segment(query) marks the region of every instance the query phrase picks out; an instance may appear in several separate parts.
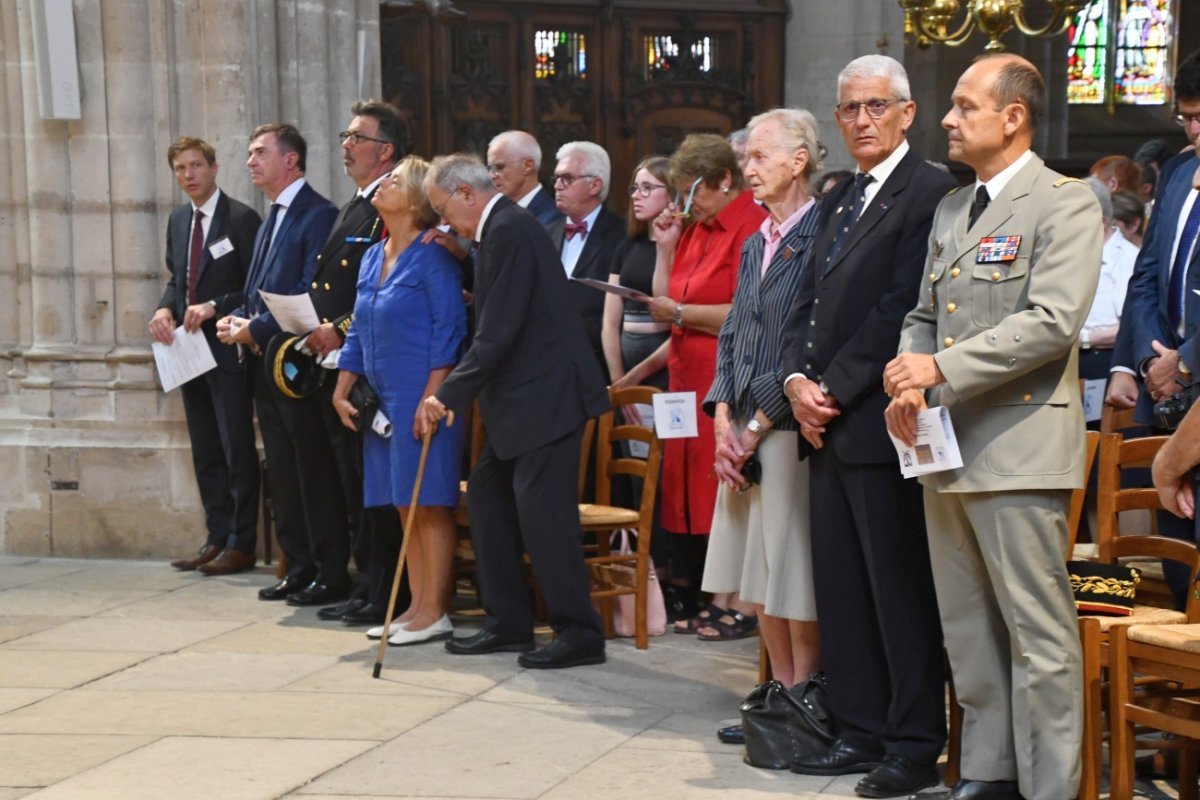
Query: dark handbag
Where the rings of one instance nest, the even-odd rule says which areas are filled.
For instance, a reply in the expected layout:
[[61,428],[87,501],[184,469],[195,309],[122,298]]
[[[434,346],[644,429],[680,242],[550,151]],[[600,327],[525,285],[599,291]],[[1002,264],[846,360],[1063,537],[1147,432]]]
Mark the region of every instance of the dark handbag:
[[745,745],[744,762],[755,767],[780,770],[788,768],[794,760],[827,751],[836,738],[836,728],[829,706],[823,673],[814,673],[809,680],[789,689],[777,681],[770,681],[755,688],[740,705]]
[[359,376],[357,381],[351,387],[348,399],[358,413],[351,418],[357,432],[361,433],[370,428],[379,407],[379,398],[365,376]]

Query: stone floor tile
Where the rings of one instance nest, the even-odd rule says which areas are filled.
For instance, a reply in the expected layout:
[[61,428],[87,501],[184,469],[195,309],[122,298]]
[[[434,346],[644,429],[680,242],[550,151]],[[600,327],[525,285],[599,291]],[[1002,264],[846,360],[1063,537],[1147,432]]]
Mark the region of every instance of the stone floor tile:
[[290,617],[299,610],[282,603],[264,602],[257,599],[257,589],[252,586],[232,586],[222,581],[215,579],[195,582],[170,592],[157,594],[148,598],[106,610],[97,616],[125,618],[188,620],[234,620],[246,622],[273,622]]
[[647,709],[540,707],[471,702],[451,710],[313,782],[310,792],[333,794],[350,793],[478,797],[535,798],[659,719],[659,713]]
[[22,787],[45,787],[63,780],[154,741],[154,737],[113,735],[0,735],[0,750],[3,754],[4,766],[0,773],[0,782]]
[[740,724],[740,717],[732,716],[719,720],[686,713],[676,713],[670,715],[631,739],[624,747],[664,751],[687,751],[726,754],[734,753],[740,755],[742,751],[740,747],[723,744],[717,740],[716,731],[719,726]]
[[112,590],[141,590],[168,591],[186,586],[204,578],[197,572],[183,572],[170,568],[167,563],[126,560],[75,560],[71,564],[82,567],[60,575],[40,578],[37,585],[42,586],[52,583],[53,587],[73,591]]
[[411,696],[349,695],[304,695],[277,692],[249,693],[73,690],[56,695],[32,706],[0,716],[0,733],[60,733],[204,736],[239,736],[263,738],[303,737],[311,734],[331,739],[387,740],[456,705],[458,699]]
[[499,684],[494,688],[478,696],[482,701],[502,703],[544,705],[643,707],[657,707],[657,704],[640,699],[634,696],[589,685],[582,680],[585,674],[606,668],[598,666],[593,668],[548,671],[542,670],[526,670]]
[[0,644],[63,624],[67,621],[64,617],[50,616],[17,616],[1,615],[0,620]]
[[369,644],[360,630],[329,626],[328,622],[317,626],[284,625],[275,623],[255,623],[200,643],[189,649],[198,652],[235,652],[265,654],[350,655],[366,651]]
[[64,651],[27,650],[11,647],[0,647],[0,686],[10,687],[73,688],[119,671],[138,663],[154,657],[156,653],[119,651],[111,652],[92,650]]
[[456,697],[460,699],[470,694],[449,689],[432,688],[437,682],[426,680],[423,672],[420,680],[413,680],[413,673],[407,669],[390,669],[386,661],[379,679],[372,678],[373,658],[363,658],[345,657],[333,665],[300,678],[281,688],[285,691],[295,692],[374,694],[444,697]]
[[245,624],[234,621],[189,621],[122,619],[92,617],[70,621],[54,628],[30,635],[6,644],[7,648],[46,650],[74,650],[85,648],[94,650],[125,651],[172,652],[241,627]]
[[[0,687],[0,715],[34,704],[60,691],[53,688],[14,688]],[[4,782],[0,781],[0,786]]]
[[761,800],[765,798],[815,798],[829,782],[829,778],[812,778],[785,771],[760,770],[744,765],[740,755],[694,752],[664,753],[620,746],[559,783],[543,796],[544,800],[644,800],[649,797],[675,797],[690,800]]
[[36,788],[18,787],[0,787],[0,800],[16,800],[27,796],[36,790]]
[[[288,739],[278,741],[255,739],[171,738],[161,740],[56,784],[31,796],[39,800],[160,800],[166,795],[175,800],[271,800],[342,762],[376,746],[374,741],[343,741]],[[216,765],[211,769],[195,769],[196,764]]]
[[52,580],[8,589],[0,590],[0,608],[6,616],[70,617],[75,618],[86,617],[117,606],[156,596],[157,592],[146,590],[71,590],[56,588]]
[[70,561],[55,559],[27,558],[0,556],[0,589],[4,589],[31,584],[43,580],[61,577],[86,568],[88,562]]
[[105,690],[175,690],[255,692],[273,691],[335,663],[335,657],[280,654],[264,655],[237,653],[209,653],[181,652],[164,655],[90,684],[88,689]]

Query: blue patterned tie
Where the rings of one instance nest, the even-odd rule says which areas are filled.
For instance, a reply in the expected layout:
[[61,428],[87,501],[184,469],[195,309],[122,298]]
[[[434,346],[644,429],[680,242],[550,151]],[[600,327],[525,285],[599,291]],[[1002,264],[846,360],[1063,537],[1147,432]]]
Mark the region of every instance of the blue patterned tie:
[[1179,241],[1170,277],[1168,292],[1168,320],[1173,331],[1178,331],[1183,322],[1186,276],[1189,258],[1200,227],[1200,196],[1194,200]]
[[855,183],[852,193],[852,203],[849,209],[837,222],[838,227],[827,258],[832,260],[837,254],[848,237],[849,232],[861,215],[865,202],[865,188],[875,179],[868,173],[860,173],[855,178]]
[[[260,286],[263,277],[260,273],[269,254],[276,222],[281,204],[273,203],[266,221],[263,225],[263,236],[260,242],[251,266],[250,274]],[[259,292],[255,291],[244,299],[247,311],[256,314],[264,307]]]

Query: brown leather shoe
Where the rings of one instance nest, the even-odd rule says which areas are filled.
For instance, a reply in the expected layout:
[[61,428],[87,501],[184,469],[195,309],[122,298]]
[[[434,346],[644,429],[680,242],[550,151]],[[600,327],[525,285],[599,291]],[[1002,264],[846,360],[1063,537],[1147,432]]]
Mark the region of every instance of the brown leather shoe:
[[198,552],[195,557],[187,559],[181,559],[170,562],[170,566],[181,571],[192,571],[203,565],[207,564],[217,558],[222,549],[213,545],[205,544]]
[[216,559],[200,567],[199,571],[206,575],[213,576],[234,574],[250,570],[255,567],[256,557],[253,552],[245,552],[234,549],[225,548]]

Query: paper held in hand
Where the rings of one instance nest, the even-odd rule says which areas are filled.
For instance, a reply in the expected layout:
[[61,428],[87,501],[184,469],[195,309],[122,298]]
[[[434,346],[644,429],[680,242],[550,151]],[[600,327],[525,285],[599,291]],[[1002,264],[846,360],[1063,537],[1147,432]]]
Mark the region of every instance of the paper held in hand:
[[902,475],[906,478],[960,468],[963,464],[948,410],[944,405],[926,409],[917,414],[917,434],[915,444],[910,447],[889,433],[898,454]]
[[174,332],[172,344],[167,345],[157,341],[152,342],[152,350],[156,365],[164,392],[169,392],[180,385],[213,369],[217,366],[205,335],[200,329],[187,334],[182,326],[178,326]]
[[572,281],[578,283],[624,298],[642,302],[649,302],[650,298],[645,294],[634,289],[600,280],[588,278],[573,278]]
[[659,439],[682,438],[690,438],[698,436],[696,401],[696,392],[659,393],[653,396],[654,424]]
[[309,294],[285,295],[271,293],[259,290],[260,296],[282,331],[297,334],[306,334],[322,324]]

